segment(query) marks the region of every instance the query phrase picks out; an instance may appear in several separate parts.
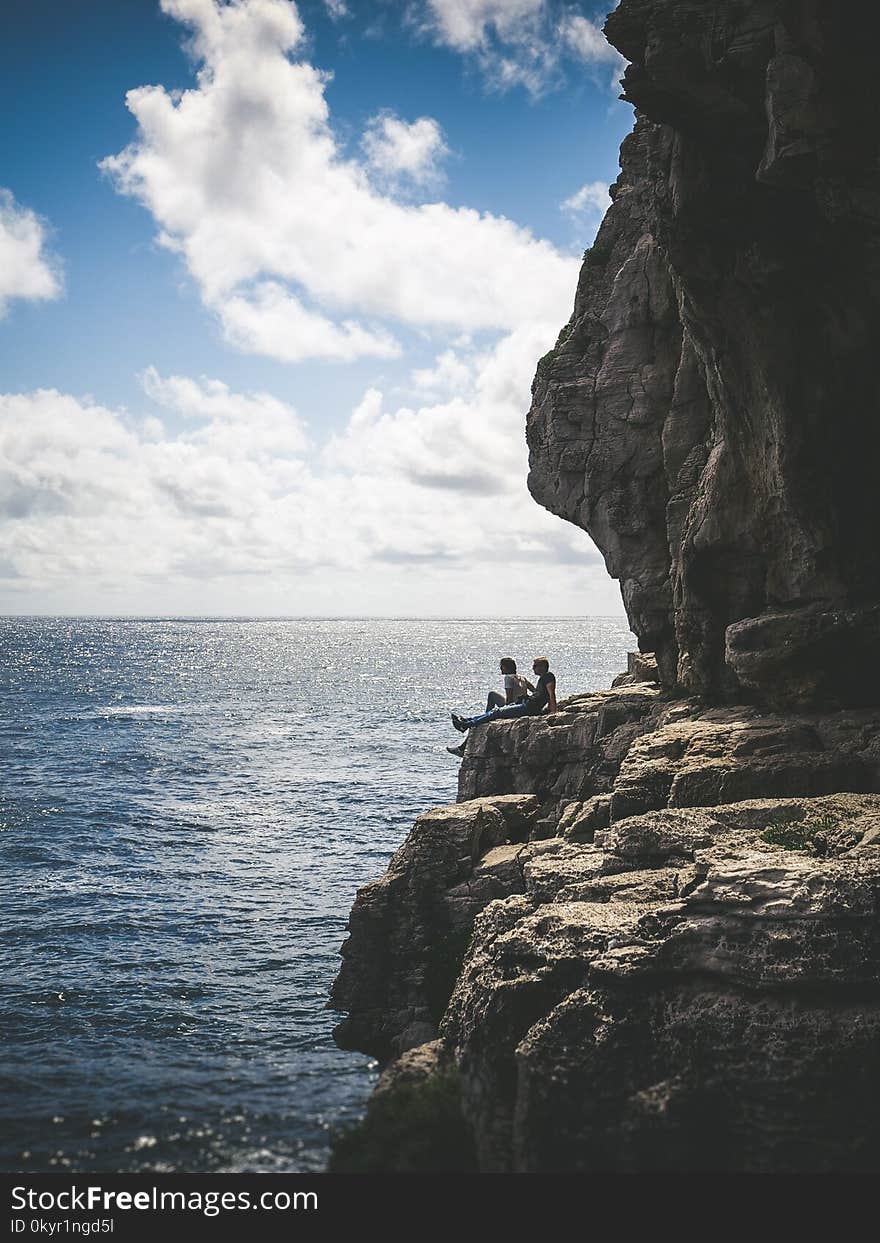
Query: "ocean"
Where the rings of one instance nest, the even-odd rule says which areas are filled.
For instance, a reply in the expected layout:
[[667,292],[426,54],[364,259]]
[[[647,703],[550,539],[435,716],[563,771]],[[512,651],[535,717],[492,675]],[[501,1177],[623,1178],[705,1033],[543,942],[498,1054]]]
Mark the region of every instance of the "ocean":
[[326,1002],[355,889],[380,874],[417,814],[455,798],[457,762],[444,748],[461,740],[449,722],[449,711],[482,709],[487,689],[499,687],[498,658],[511,654],[528,677],[534,655],[550,657],[560,696],[608,685],[634,642],[624,621],[616,618],[515,620],[129,619],[0,618],[0,954],[0,1171],[308,1172],[323,1168],[332,1131],[358,1118],[376,1075],[368,1058],[336,1049]]

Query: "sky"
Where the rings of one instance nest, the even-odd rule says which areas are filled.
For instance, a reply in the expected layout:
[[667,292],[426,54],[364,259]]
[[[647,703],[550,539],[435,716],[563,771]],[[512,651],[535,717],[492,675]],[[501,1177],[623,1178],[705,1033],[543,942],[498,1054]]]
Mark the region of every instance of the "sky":
[[543,511],[527,494],[524,426],[534,368],[570,315],[580,261],[600,222],[633,114],[617,97],[622,61],[600,33],[606,5],[544,0],[32,0],[4,11],[0,62],[0,467],[0,614],[508,616],[622,614],[619,592],[586,534]]

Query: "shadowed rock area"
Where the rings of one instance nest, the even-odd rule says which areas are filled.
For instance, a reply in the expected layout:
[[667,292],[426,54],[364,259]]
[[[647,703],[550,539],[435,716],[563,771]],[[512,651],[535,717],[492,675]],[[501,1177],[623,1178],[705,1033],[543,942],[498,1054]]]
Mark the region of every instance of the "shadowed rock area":
[[880,171],[877,158],[876,18],[871,5],[837,6],[815,0],[624,0],[607,21],[607,37],[633,62],[624,77],[624,94],[638,109],[634,132],[625,140],[611,207],[583,264],[572,317],[552,351],[539,362],[528,426],[531,492],[543,506],[590,532],[620,584],[630,623],[644,650],[656,652],[663,683],[717,699],[750,697],[775,706],[876,704],[870,659],[880,637],[880,562],[872,535],[880,524],[880,501],[870,444],[880,397],[876,344],[880,327]]
[[880,561],[875,546],[880,504],[870,443],[878,408],[880,178],[876,41],[870,8],[807,0],[621,0],[605,31],[630,62],[623,88],[638,110],[607,216],[584,262],[571,320],[538,368],[528,420],[532,493],[541,504],[591,533],[616,578],[641,649],[610,689],[570,696],[555,715],[494,723],[468,734],[456,804],[421,817],[382,878],[359,891],[331,1004],[348,1013],[336,1032],[339,1043],[373,1053],[386,1067],[363,1125],[337,1144],[334,1170],[631,1171],[820,1171],[876,1169],[880,1156],[880,693]]

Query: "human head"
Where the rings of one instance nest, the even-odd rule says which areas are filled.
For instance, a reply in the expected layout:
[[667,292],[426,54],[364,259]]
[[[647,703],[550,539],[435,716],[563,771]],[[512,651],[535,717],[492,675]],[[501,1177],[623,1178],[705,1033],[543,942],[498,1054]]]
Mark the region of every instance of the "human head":
[[516,674],[517,669],[515,660],[509,657],[505,657],[500,659],[500,669],[503,674]]
[[533,662],[533,669],[536,674],[540,675],[548,673],[550,667],[548,659],[545,657],[536,657]]

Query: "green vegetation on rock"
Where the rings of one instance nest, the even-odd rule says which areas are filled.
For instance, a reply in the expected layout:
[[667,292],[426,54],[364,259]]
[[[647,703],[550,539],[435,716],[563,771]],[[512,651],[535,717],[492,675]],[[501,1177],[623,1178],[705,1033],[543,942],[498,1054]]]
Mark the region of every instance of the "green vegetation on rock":
[[420,1082],[405,1082],[377,1093],[371,1100],[365,1118],[358,1124],[338,1134],[333,1142],[328,1172],[354,1173],[475,1172],[477,1168],[473,1139],[462,1115],[459,1076],[455,1067],[442,1067]]
[[779,846],[788,850],[803,852],[815,855],[823,855],[827,853],[828,843],[828,834],[838,825],[834,817],[828,815],[802,822],[772,823],[760,834],[761,839],[769,844]]

